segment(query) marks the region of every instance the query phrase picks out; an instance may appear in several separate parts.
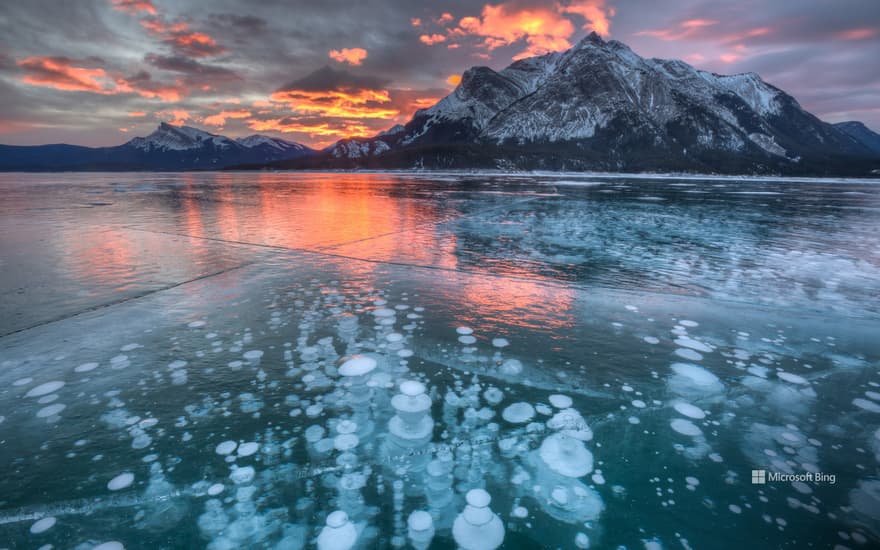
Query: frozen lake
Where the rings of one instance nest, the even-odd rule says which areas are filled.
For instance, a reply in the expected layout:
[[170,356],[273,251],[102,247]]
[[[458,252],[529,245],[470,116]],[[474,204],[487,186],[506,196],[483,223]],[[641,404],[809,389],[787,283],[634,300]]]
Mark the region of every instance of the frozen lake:
[[880,182],[560,175],[263,173],[0,174],[0,465],[0,548],[212,548],[473,548],[771,548],[875,548],[880,538]]

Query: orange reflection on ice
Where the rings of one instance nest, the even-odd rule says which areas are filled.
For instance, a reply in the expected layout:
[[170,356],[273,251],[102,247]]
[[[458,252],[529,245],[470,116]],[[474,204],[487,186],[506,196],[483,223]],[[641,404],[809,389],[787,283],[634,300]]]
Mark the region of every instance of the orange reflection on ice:
[[[573,326],[576,321],[574,309],[575,301],[575,290],[569,285],[560,285],[548,284],[540,280],[519,279],[508,277],[471,276],[461,278],[462,285],[457,296],[453,297],[457,302],[469,305],[457,320],[471,323],[476,326],[515,327],[546,331]],[[497,275],[509,275],[504,272]]]

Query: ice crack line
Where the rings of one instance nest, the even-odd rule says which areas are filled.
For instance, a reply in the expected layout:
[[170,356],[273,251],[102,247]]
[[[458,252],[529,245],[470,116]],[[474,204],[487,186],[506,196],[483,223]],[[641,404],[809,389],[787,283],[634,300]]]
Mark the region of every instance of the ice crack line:
[[211,273],[202,275],[188,280],[170,284],[163,287],[149,290],[136,295],[123,298],[100,304],[75,312],[63,315],[28,326],[17,329],[0,335],[0,339],[19,333],[50,324],[82,315],[91,312],[113,306],[140,299],[150,295],[165,291],[187,284],[219,275],[254,264],[256,262],[247,262],[226,269]]

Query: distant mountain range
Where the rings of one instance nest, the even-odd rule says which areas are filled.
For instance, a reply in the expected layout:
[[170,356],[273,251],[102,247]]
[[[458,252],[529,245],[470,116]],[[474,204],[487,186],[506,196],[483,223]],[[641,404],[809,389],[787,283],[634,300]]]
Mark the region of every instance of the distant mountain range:
[[235,140],[194,129],[163,124],[152,134],[117,147],[95,149],[65,145],[29,147],[0,146],[0,170],[117,169],[185,170],[234,167],[257,169],[389,169],[465,169],[472,168],[627,171],[681,171],[715,173],[867,176],[880,174],[880,136],[857,121],[829,125],[803,109],[792,96],[762,80],[756,73],[720,75],[696,69],[681,60],[643,59],[620,41],[606,41],[593,32],[568,51],[519,60],[500,72],[478,66],[465,71],[457,89],[430,108],[417,111],[410,121],[369,138],[344,139],[319,152],[278,138],[257,135]]
[[146,137],[137,137],[122,145],[111,147],[92,148],[62,144],[35,146],[14,146],[0,145],[0,170],[191,170],[220,169],[235,165],[269,162],[292,159],[316,153],[302,144],[268,136],[257,135],[236,139],[209,133],[195,128],[161,123],[155,131]]

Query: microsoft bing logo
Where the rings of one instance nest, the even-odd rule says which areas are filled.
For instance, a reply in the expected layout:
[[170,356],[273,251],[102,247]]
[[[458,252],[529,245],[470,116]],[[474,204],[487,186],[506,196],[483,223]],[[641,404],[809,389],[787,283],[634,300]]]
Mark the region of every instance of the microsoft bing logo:
[[766,484],[766,470],[751,470],[751,478],[752,484]]

